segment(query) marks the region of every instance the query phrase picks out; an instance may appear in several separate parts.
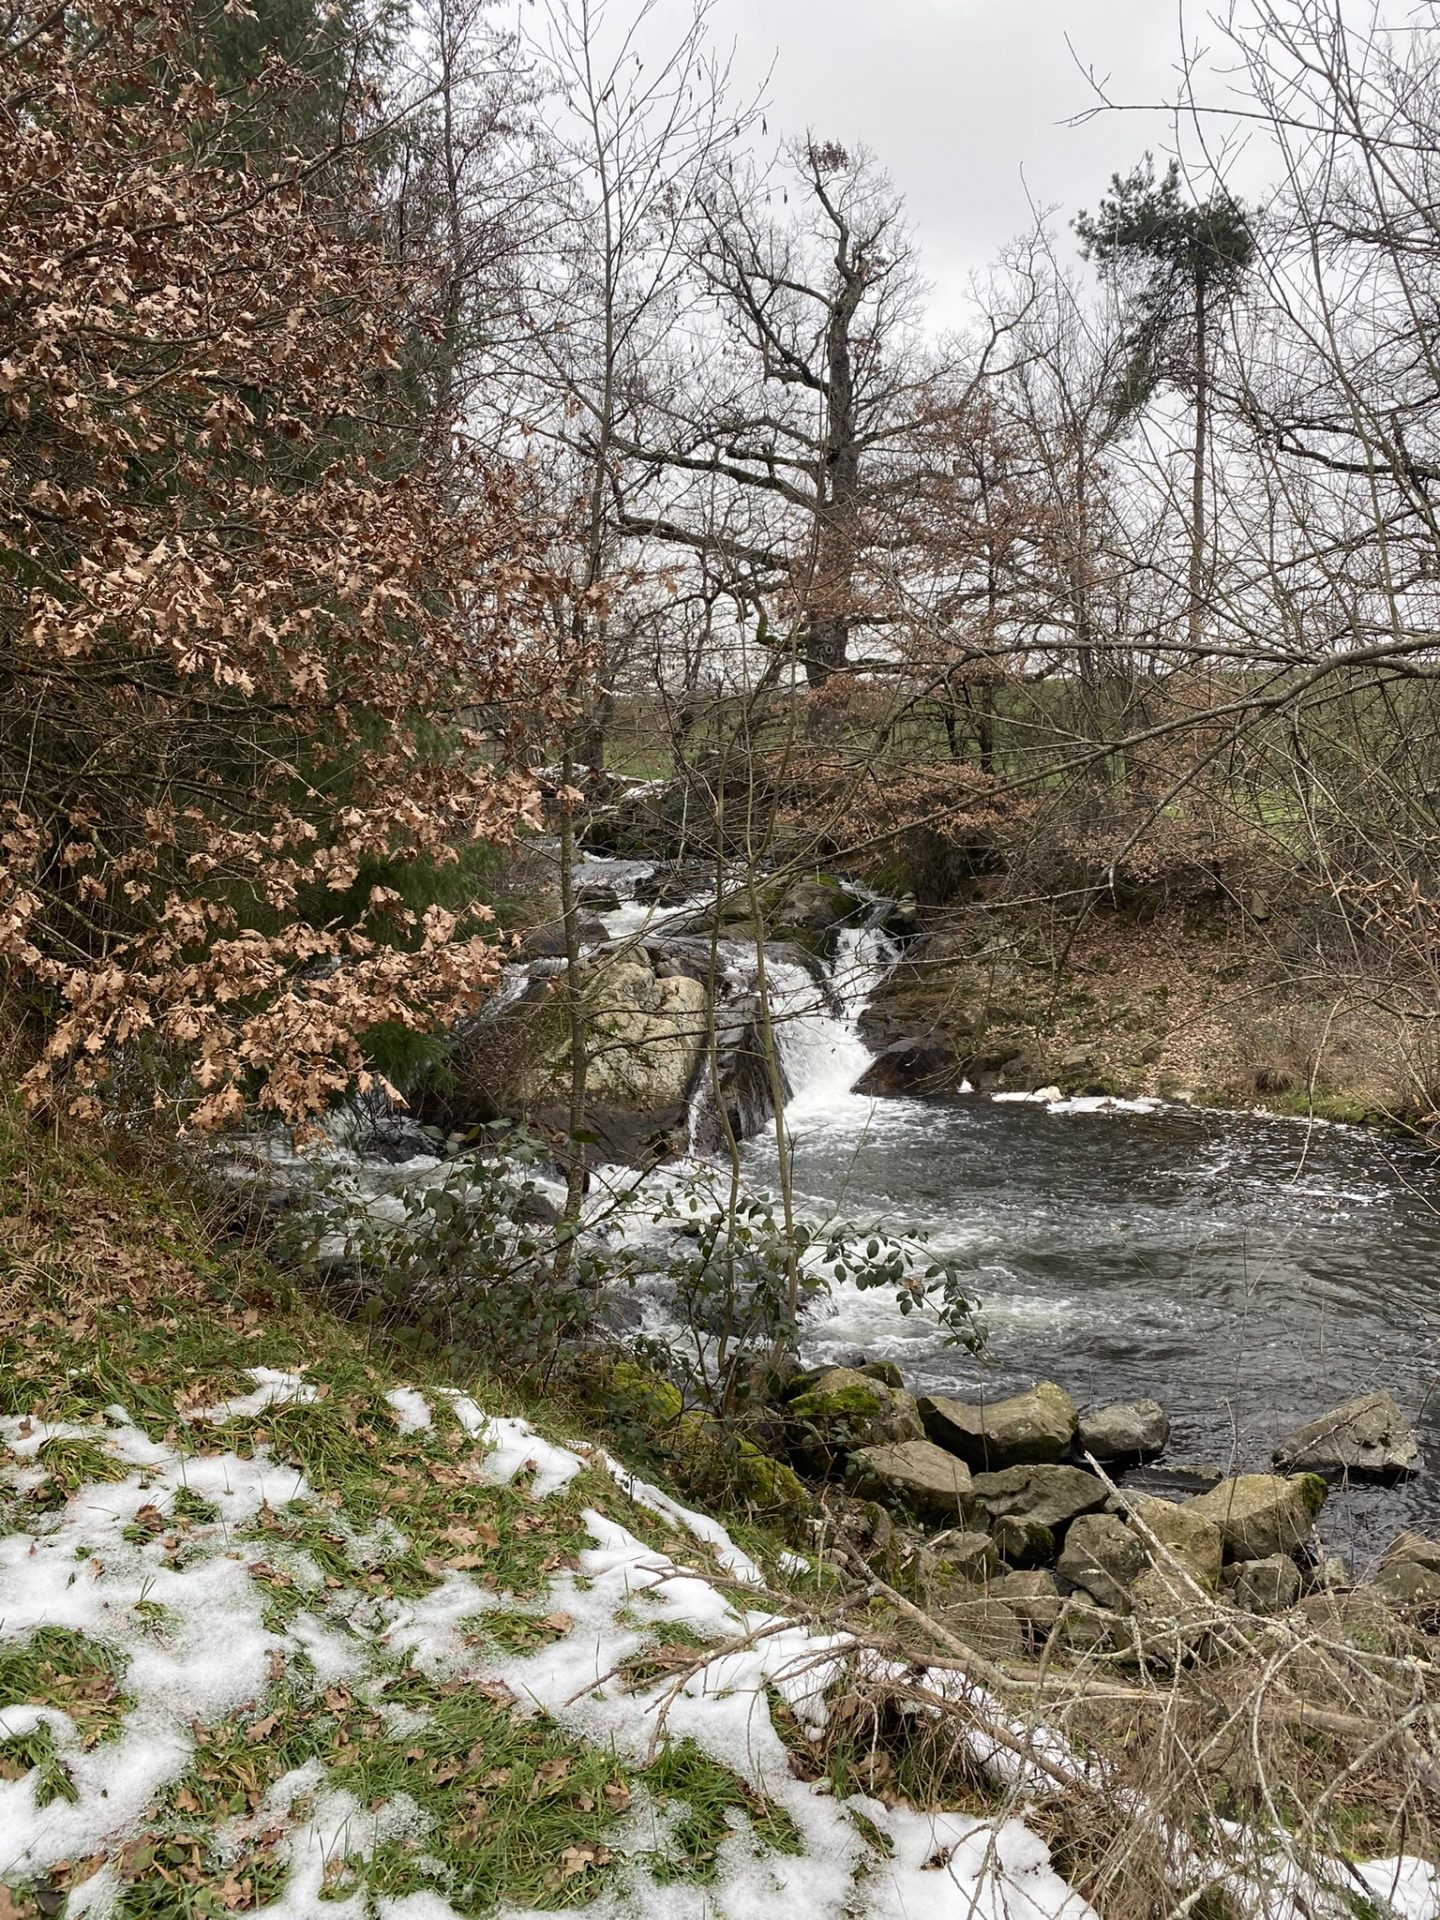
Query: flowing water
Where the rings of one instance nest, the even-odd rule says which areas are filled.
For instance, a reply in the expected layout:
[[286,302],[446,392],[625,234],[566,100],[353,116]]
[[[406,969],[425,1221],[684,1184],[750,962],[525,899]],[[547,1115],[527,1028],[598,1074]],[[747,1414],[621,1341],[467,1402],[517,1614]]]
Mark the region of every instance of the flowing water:
[[[1366,1563],[1402,1525],[1440,1533],[1440,1161],[1362,1130],[1140,1102],[957,1097],[871,1100],[849,1091],[870,1060],[855,1019],[895,952],[881,932],[845,932],[824,978],[777,958],[767,968],[778,1047],[791,1097],[785,1113],[795,1202],[804,1213],[928,1236],[931,1248],[969,1268],[988,1340],[979,1359],[944,1343],[919,1316],[901,1316],[888,1294],[837,1284],[806,1330],[807,1355],[817,1361],[856,1354],[897,1361],[913,1390],[1002,1393],[1043,1377],[1060,1381],[1081,1403],[1149,1396],[1165,1405],[1174,1429],[1166,1461],[1263,1471],[1275,1443],[1298,1424],[1359,1393],[1385,1388],[1418,1423],[1430,1468],[1400,1485],[1334,1493],[1323,1517],[1327,1546]],[[745,1144],[744,1173],[751,1188],[774,1190],[778,1166],[772,1130]],[[647,925],[647,913],[628,900],[608,921],[617,935]],[[725,942],[727,965],[753,969],[753,951]]]

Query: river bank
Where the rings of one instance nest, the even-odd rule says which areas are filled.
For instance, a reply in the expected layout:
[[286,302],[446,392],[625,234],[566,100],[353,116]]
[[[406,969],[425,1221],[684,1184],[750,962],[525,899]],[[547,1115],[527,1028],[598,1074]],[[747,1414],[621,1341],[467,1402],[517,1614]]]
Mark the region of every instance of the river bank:
[[[1429,1664],[1400,1618],[1254,1614],[1202,1580],[1162,1622],[1095,1604],[962,1556],[964,1547],[848,1493],[799,1533],[675,1499],[669,1475],[618,1444],[619,1412],[501,1387],[475,1354],[438,1354],[381,1327],[362,1333],[257,1255],[217,1240],[214,1196],[27,1127],[0,1114],[0,1165],[15,1201],[2,1228],[9,1282],[0,1300],[0,1835],[0,1887],[15,1914],[237,1912],[481,1920],[535,1909],[744,1920],[759,1903],[813,1920],[890,1920],[953,1908],[1013,1920],[1134,1920],[1184,1901],[1249,1920],[1341,1915],[1356,1893],[1393,1920],[1435,1920]],[[822,1376],[789,1383],[796,1423],[861,1451],[863,1410]],[[953,1554],[948,1594],[906,1548],[923,1530],[933,1565]],[[866,1393],[903,1420],[905,1402],[871,1374]],[[1077,1573],[1088,1532],[1072,1525],[1066,1567]]]

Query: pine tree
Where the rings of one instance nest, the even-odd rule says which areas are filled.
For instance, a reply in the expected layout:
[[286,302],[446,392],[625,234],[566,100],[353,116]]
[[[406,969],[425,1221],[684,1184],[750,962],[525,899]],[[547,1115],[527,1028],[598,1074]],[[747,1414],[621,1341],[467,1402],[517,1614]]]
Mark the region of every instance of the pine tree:
[[1240,204],[1222,188],[1202,202],[1188,202],[1182,195],[1178,163],[1173,159],[1158,183],[1150,154],[1128,176],[1112,175],[1111,189],[1094,216],[1082,211],[1073,224],[1085,257],[1095,262],[1103,276],[1130,288],[1133,305],[1131,346],[1115,396],[1117,414],[1137,413],[1165,384],[1190,392],[1195,410],[1188,594],[1188,637],[1192,654],[1201,648],[1205,575],[1206,481],[1210,403],[1210,338],[1212,318],[1235,296],[1254,257],[1255,245],[1249,218]]

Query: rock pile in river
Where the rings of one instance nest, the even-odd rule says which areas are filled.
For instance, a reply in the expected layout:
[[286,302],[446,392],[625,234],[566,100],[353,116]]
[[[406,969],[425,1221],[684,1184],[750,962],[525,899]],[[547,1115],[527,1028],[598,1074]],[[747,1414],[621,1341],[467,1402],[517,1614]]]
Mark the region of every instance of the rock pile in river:
[[[1315,1521],[1328,1493],[1327,1479],[1309,1470],[1219,1476],[1188,1498],[1173,1500],[1114,1481],[1088,1463],[1109,1461],[1120,1474],[1164,1448],[1169,1424],[1159,1403],[1145,1400],[1080,1412],[1064,1389],[1050,1381],[993,1401],[967,1402],[943,1396],[911,1397],[894,1368],[875,1364],[821,1369],[792,1381],[784,1408],[789,1448],[798,1465],[839,1482],[883,1519],[882,1538],[914,1526],[913,1546],[952,1626],[991,1651],[1006,1651],[1018,1636],[1044,1637],[1063,1617],[1067,1636],[1086,1647],[1112,1644],[1117,1618],[1204,1619],[1205,1605],[1220,1599],[1259,1616],[1284,1613],[1335,1583],[1338,1563],[1323,1561],[1315,1542]],[[1440,1545],[1406,1535],[1396,1542],[1367,1595],[1440,1625]],[[1324,1447],[1373,1461],[1378,1434],[1389,1457],[1404,1453],[1404,1423],[1394,1406],[1374,1407],[1370,1396],[1302,1429],[1293,1454]]]

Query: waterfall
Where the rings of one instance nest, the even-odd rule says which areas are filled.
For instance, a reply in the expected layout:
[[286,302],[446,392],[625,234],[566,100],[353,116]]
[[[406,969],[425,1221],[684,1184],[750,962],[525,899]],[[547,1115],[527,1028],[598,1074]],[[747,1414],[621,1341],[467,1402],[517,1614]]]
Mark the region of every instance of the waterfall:
[[766,968],[772,1025],[777,1051],[792,1096],[785,1111],[791,1119],[847,1109],[869,1109],[869,1100],[850,1091],[871,1063],[872,1055],[859,1033],[858,1020],[873,991],[895,960],[895,944],[878,928],[840,930],[835,952],[820,979],[800,964],[769,957]]

